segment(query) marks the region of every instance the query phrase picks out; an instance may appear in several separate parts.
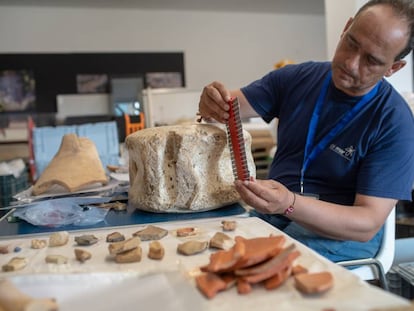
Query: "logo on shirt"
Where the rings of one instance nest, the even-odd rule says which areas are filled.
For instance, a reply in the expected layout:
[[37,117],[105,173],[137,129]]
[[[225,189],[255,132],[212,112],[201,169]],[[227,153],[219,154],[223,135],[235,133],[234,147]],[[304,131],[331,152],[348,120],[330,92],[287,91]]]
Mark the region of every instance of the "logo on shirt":
[[334,144],[331,144],[329,148],[336,153],[349,161],[351,161],[352,157],[356,150],[353,145],[345,148],[342,148]]

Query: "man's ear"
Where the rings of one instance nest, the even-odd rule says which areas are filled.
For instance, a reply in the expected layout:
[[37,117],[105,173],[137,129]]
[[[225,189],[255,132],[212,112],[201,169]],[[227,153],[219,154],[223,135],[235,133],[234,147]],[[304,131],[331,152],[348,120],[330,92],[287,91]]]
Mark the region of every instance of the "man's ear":
[[406,65],[406,61],[404,60],[397,60],[399,61],[395,61],[390,68],[386,71],[384,75],[385,77],[389,77],[401,69]]

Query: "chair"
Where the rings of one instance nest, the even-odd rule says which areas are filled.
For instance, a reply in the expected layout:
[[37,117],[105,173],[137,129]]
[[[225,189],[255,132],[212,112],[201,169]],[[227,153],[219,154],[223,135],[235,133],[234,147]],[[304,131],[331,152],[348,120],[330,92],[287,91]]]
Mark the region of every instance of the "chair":
[[139,121],[137,122],[133,122],[131,116],[127,114],[124,114],[125,124],[125,135],[127,136],[139,130],[141,130],[145,128],[145,119],[143,111],[142,113],[141,111],[138,117]]
[[384,227],[384,232],[382,242],[379,250],[376,256],[372,258],[368,258],[338,262],[336,263],[344,267],[354,266],[358,266],[356,269],[349,270],[363,280],[379,280],[382,288],[389,291],[388,282],[387,284],[386,274],[391,267],[394,259],[395,253],[395,207],[387,218]]

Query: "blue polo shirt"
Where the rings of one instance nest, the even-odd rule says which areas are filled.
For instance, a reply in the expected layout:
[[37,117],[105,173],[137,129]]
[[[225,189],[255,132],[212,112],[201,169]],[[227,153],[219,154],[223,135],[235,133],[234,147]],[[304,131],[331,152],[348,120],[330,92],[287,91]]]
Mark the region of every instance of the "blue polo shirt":
[[[397,199],[411,200],[411,194],[414,178],[414,121],[412,113],[406,102],[385,79],[380,81],[378,92],[330,142],[327,146],[310,164],[304,175],[304,192],[318,195],[321,200],[347,205],[353,205],[356,193],[372,196]],[[300,192],[300,179],[309,124],[324,80],[331,68],[331,62],[309,62],[297,65],[289,65],[271,72],[262,78],[243,88],[242,92],[255,110],[268,123],[274,118],[279,118],[278,133],[278,147],[269,172],[269,178],[279,181],[293,191]],[[355,105],[362,98],[349,96],[335,88],[331,80],[323,105],[315,136],[316,143],[327,134],[343,115]],[[374,243],[374,255],[378,247],[382,231],[379,231]]]

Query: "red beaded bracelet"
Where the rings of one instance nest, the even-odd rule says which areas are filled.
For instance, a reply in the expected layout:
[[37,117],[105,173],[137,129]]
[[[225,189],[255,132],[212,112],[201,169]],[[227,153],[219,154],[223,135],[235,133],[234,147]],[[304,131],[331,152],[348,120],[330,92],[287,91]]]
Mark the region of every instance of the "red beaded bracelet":
[[296,199],[296,194],[293,192],[292,192],[294,196],[294,198],[292,204],[285,210],[283,214],[286,216],[287,216],[292,213],[293,213],[294,209],[295,209],[294,206]]

